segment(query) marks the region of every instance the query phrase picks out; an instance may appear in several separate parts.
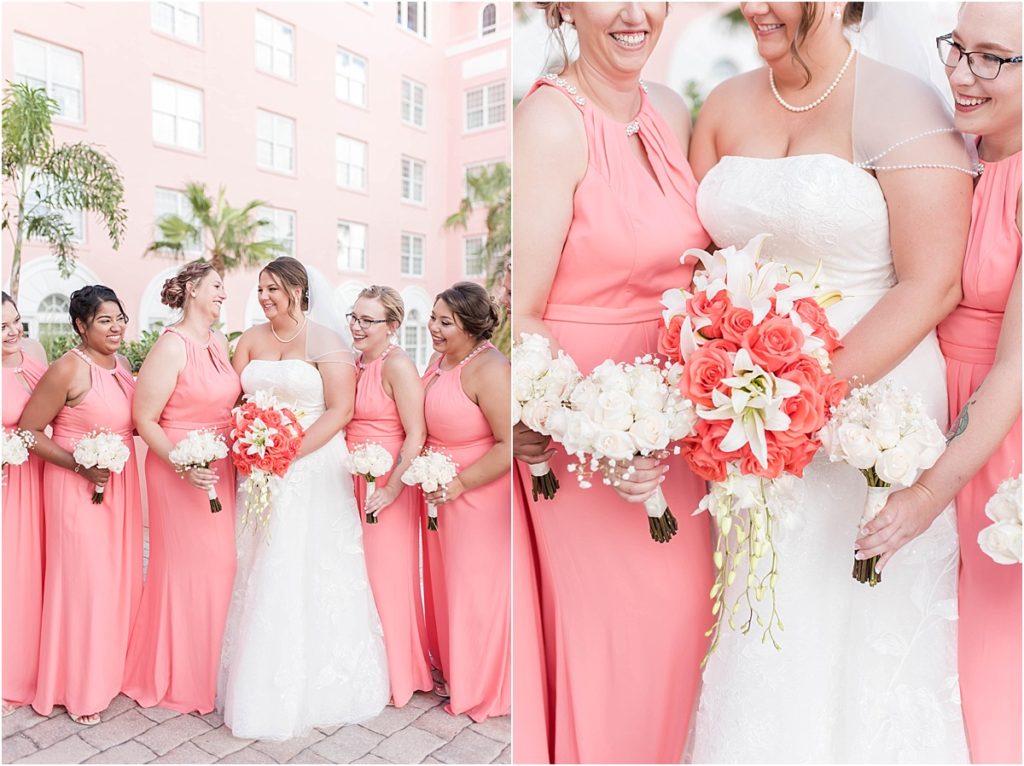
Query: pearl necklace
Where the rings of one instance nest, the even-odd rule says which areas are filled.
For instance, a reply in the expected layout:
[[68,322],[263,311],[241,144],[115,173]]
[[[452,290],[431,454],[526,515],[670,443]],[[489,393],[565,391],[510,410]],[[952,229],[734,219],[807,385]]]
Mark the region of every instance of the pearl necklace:
[[301,324],[295,334],[290,338],[286,340],[280,337],[276,332],[271,321],[270,324],[269,322],[271,331],[274,336],[280,343],[286,344],[295,340],[302,331],[307,323],[308,317],[304,316]]
[[840,82],[853,58],[855,51],[851,46],[849,54],[842,67],[834,80],[821,96],[806,106],[794,106],[785,101],[781,96],[776,86],[773,70],[769,67],[769,78],[771,90],[775,98],[780,105],[789,111],[796,113],[806,112],[820,105],[830,95]]

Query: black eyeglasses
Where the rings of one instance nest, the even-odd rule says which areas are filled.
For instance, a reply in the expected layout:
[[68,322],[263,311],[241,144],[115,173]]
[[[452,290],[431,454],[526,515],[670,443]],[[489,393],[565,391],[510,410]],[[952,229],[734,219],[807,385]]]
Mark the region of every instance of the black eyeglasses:
[[374,319],[361,318],[350,312],[345,315],[350,325],[353,324],[357,324],[363,330],[367,330],[372,326],[379,323],[387,323],[388,319],[382,319],[378,320]]
[[952,40],[952,33],[936,38],[937,49],[941,61],[949,69],[954,69],[963,57],[967,58],[968,69],[979,79],[992,80],[997,78],[1004,64],[1018,64],[1024,61],[1024,57],[1020,56],[1005,58],[986,52],[969,52]]

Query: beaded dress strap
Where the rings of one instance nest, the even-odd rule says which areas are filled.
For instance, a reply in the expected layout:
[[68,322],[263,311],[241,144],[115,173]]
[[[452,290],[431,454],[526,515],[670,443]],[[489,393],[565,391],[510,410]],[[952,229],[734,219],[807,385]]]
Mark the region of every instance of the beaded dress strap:
[[890,170],[921,169],[947,169],[962,172],[974,177],[980,176],[983,168],[980,164],[973,169],[945,163],[916,163],[884,165],[877,164],[879,160],[898,148],[920,139],[937,134],[957,132],[954,127],[945,127],[927,131],[896,142],[882,152],[866,160],[853,163],[855,167],[867,170],[881,171]]
[[117,362],[115,356],[115,366],[111,369],[107,369],[100,366],[86,354],[76,347],[71,349],[71,352],[80,358],[92,367],[99,371],[112,375],[116,374],[120,366]]
[[[546,83],[564,91],[571,100],[582,110],[587,104],[587,100],[585,96],[579,94],[578,88],[565,78],[560,76],[556,73],[549,72],[539,77],[537,83]],[[640,131],[640,121],[635,119],[625,125],[626,137],[632,136]],[[637,82],[643,94],[641,103],[640,112],[644,110],[646,95],[649,91],[648,87],[642,79]]]

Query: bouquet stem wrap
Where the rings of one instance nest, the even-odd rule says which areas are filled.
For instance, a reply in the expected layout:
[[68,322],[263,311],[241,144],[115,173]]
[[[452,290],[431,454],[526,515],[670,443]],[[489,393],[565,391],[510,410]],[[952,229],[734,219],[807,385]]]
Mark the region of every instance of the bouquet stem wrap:
[[655,541],[662,543],[668,542],[678,532],[678,523],[668,506],[667,502],[660,485],[649,498],[644,501],[644,507],[648,515],[650,534]]
[[542,461],[544,462],[529,465],[529,469],[532,477],[532,497],[535,502],[542,496],[546,499],[553,499],[560,485],[554,473],[550,467],[549,461]]
[[[872,521],[884,507],[889,496],[893,491],[892,486],[882,482],[880,486],[868,486],[864,510],[861,521],[861,528]],[[876,556],[865,560],[855,560],[853,570],[853,577],[859,582],[868,584],[873,587],[881,582],[881,573],[876,570],[876,565],[880,557]]]
[[223,507],[222,504],[217,495],[216,486],[211,486],[207,491],[210,504],[211,513],[216,513],[221,511]]
[[370,477],[364,477],[366,480],[366,492],[364,504],[364,509],[366,521],[369,524],[376,524],[379,520],[376,513],[365,512],[365,506],[376,491],[376,483],[374,478]]
[[438,516],[437,507],[431,503],[427,503],[427,510],[428,516],[427,529],[431,531],[437,531],[438,527]]

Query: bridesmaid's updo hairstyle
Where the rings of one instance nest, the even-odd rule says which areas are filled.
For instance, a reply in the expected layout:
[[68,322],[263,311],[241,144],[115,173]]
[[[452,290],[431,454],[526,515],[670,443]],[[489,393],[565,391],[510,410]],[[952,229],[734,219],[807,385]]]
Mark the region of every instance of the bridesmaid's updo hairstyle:
[[183,307],[187,294],[213,270],[212,264],[202,260],[196,260],[185,265],[173,276],[164,281],[161,293],[161,302],[170,308],[179,309]]
[[299,260],[289,256],[281,256],[270,262],[262,269],[261,273],[266,272],[273,276],[277,282],[285,288],[288,293],[288,307],[290,311],[295,302],[291,291],[297,288],[301,290],[300,310],[306,311],[309,307],[308,275],[305,268]]
[[72,327],[76,333],[81,339],[104,302],[114,302],[127,323],[128,317],[120,300],[112,289],[103,285],[88,285],[73,292],[70,297],[69,315]]
[[436,296],[435,301],[443,300],[460,322],[465,332],[479,341],[489,339],[500,322],[500,314],[497,305],[484,288],[478,284],[470,282],[458,282]]
[[385,310],[385,318],[390,329],[397,329],[403,322],[405,313],[404,302],[397,290],[391,286],[371,285],[360,292],[357,298],[365,298],[379,301]]
[[[801,6],[801,19],[790,47],[790,51],[793,61],[804,70],[805,80],[804,87],[810,84],[812,77],[809,69],[800,54],[799,50],[810,31],[817,27],[825,13],[824,4],[820,2],[803,2]],[[845,5],[841,23],[844,28],[855,27],[860,24],[863,17],[864,2],[849,2]]]

